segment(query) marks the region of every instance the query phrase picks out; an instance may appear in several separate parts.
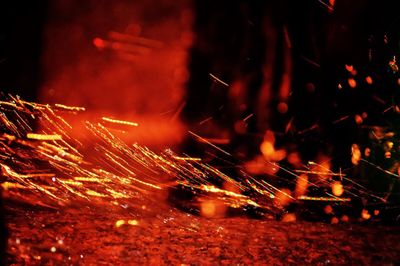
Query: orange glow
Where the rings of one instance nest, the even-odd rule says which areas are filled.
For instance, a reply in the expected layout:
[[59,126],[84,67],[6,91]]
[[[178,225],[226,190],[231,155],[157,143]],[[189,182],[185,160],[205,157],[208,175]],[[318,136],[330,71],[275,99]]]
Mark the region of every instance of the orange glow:
[[125,224],[125,221],[123,220],[117,220],[115,223],[115,227],[119,228],[120,227]]
[[373,79],[369,76],[367,76],[365,80],[366,80],[367,84],[371,85],[373,83]]
[[296,220],[296,215],[293,213],[288,213],[284,215],[283,216],[281,221],[284,222],[295,222]]
[[261,143],[260,148],[261,151],[267,161],[279,161],[283,160],[286,156],[286,152],[284,149],[276,150],[274,146],[275,141],[275,137],[273,132],[269,130],[267,130],[264,136],[264,141]]
[[354,69],[353,65],[347,65],[346,63],[345,67],[348,72],[352,72]]
[[363,123],[363,119],[360,115],[356,115],[355,114],[354,119],[357,125],[358,124],[359,125]]
[[201,214],[205,217],[213,217],[215,215],[216,211],[216,207],[214,202],[212,201],[203,201],[201,204]]
[[363,209],[361,213],[361,217],[362,219],[367,220],[371,218],[371,214],[367,211],[369,210]]
[[264,141],[261,145],[260,147],[261,151],[266,158],[268,158],[272,157],[275,152],[275,150],[273,145],[274,144],[268,141]]
[[104,48],[106,47],[105,43],[103,39],[96,37],[98,38],[94,38],[93,41],[94,46],[100,49]]
[[284,188],[280,190],[279,189],[275,196],[274,201],[275,204],[280,207],[284,207],[288,205],[288,204],[292,202],[293,198],[291,195],[291,191],[288,189]]
[[287,158],[288,162],[294,166],[297,167],[301,165],[301,160],[300,156],[298,152],[293,152],[289,154]]
[[330,160],[326,155],[320,154],[317,157],[317,162],[309,162],[310,166],[310,171],[316,173],[319,179],[324,180],[330,180],[332,176],[331,165]]
[[270,164],[266,163],[265,158],[262,156],[256,156],[254,159],[245,163],[244,166],[246,169],[246,171],[252,174],[268,174],[272,175],[276,173],[279,169],[278,167],[272,166]]
[[355,79],[353,78],[349,78],[348,81],[348,83],[351,88],[355,88],[357,85],[357,83]]
[[[358,164],[361,159],[361,152],[358,145],[357,144],[353,144],[351,148],[351,152],[352,156],[351,160],[354,165],[358,165]],[[367,148],[366,151],[367,153]]]
[[308,176],[304,174],[301,174],[297,179],[295,190],[295,196],[298,197],[305,195],[307,191],[309,182],[308,181]]
[[349,222],[349,217],[347,215],[343,215],[341,218],[341,221],[346,223]]
[[344,192],[344,190],[343,186],[340,181],[335,181],[334,183],[333,181],[331,188],[332,186],[332,191],[333,195],[337,196],[341,196]]
[[339,223],[339,219],[336,217],[332,217],[331,222],[331,224],[338,224]]
[[333,211],[332,207],[330,206],[332,205],[326,205],[324,209],[325,214],[331,214]]
[[365,148],[364,155],[367,157],[369,157],[371,153],[371,149],[369,148]]
[[135,226],[139,224],[140,223],[136,220],[128,220],[128,224],[131,225]]
[[206,200],[201,200],[200,207],[200,212],[203,217],[210,218],[222,217],[225,215],[227,207],[221,202],[217,200],[209,199],[204,199]]

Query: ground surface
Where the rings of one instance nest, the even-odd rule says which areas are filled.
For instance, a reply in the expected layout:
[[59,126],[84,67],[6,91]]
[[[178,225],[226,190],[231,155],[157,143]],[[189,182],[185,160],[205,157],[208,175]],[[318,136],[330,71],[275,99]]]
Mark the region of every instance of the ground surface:
[[[250,219],[243,217],[208,219],[191,215],[166,206],[162,207],[146,206],[140,209],[130,208],[95,206],[88,207],[72,206],[57,210],[7,203],[7,215],[10,234],[8,251],[10,255],[8,259],[11,264],[20,265],[262,265],[397,265],[400,261],[400,231],[398,227],[375,224],[343,224],[333,225],[316,222],[294,222],[290,223]],[[126,224],[117,226],[119,220],[124,220]],[[134,221],[132,225],[128,224],[129,220]]]

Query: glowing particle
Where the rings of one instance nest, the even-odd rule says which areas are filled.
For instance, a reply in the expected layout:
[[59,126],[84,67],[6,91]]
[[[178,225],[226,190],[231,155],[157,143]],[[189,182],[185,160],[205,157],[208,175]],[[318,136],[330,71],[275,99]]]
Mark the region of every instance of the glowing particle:
[[349,78],[348,81],[348,83],[351,88],[355,88],[357,85],[357,83],[355,79],[353,78]]
[[282,114],[283,114],[287,113],[288,109],[288,105],[284,102],[280,102],[277,107],[278,112]]
[[247,125],[244,121],[240,120],[238,120],[234,125],[235,132],[239,134],[245,134],[247,130]]
[[346,63],[345,68],[348,72],[352,72],[354,69],[353,65],[347,65]]
[[349,217],[347,215],[343,215],[341,218],[341,221],[346,223],[349,222]]
[[368,117],[368,113],[364,112],[361,114],[361,116],[364,120],[365,119]]
[[393,148],[394,144],[392,141],[387,141],[385,144],[385,146],[388,148],[386,149],[390,149],[389,150]]
[[371,218],[371,214],[367,211],[369,210],[363,209],[361,213],[361,217],[362,219],[367,220]]
[[399,68],[397,64],[396,63],[396,58],[394,55],[393,60],[389,61],[389,66],[394,73],[399,71]]
[[[339,83],[337,87],[338,87],[339,91],[340,90],[342,89],[342,85]],[[400,85],[400,84],[399,83],[399,85]]]
[[136,220],[128,220],[128,224],[131,225],[135,226],[139,224],[140,223]]
[[64,243],[62,239],[60,239],[56,242],[60,245],[63,245]]
[[391,152],[387,151],[386,153],[385,151],[385,157],[386,159],[390,159],[391,157]]
[[125,224],[125,221],[123,220],[117,220],[115,223],[115,227],[119,228],[120,227]]
[[361,124],[363,123],[363,118],[359,115],[358,114],[354,116],[354,117],[356,124],[360,125]]
[[338,181],[336,181],[332,183],[332,193],[336,196],[341,196],[343,194],[344,190],[343,185]]
[[338,224],[339,223],[339,219],[336,217],[332,217],[331,222],[331,224]]
[[365,147],[364,155],[367,157],[369,157],[371,153],[371,149],[367,147],[366,149]]
[[94,38],[93,41],[93,45],[98,48],[101,49],[101,48],[105,48],[106,44],[105,44],[104,40],[101,40],[103,39],[96,37],[98,38]]
[[297,152],[294,152],[290,153],[287,157],[288,162],[293,165],[299,165],[301,163],[301,159],[299,153]]
[[19,238],[16,238],[15,242],[18,246],[19,245],[21,241],[20,240]]
[[366,80],[367,84],[371,85],[373,82],[373,78],[372,80],[371,76],[367,76],[365,80]]
[[269,141],[265,141],[261,144],[260,149],[261,151],[265,157],[269,158],[274,154],[275,150],[273,144]]
[[352,156],[351,160],[354,165],[358,165],[358,164],[361,159],[361,152],[358,145],[357,144],[353,144],[351,148],[351,152]]
[[54,251],[55,253],[57,249],[55,248],[57,247],[52,246],[54,247],[51,247],[50,251],[54,253]]
[[333,209],[331,205],[326,205],[324,208],[325,215],[326,214],[331,214],[333,211]]

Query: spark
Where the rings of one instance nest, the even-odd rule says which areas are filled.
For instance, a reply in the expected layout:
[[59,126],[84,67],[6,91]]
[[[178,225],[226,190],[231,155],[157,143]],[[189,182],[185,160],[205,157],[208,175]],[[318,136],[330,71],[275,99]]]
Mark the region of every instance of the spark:
[[55,108],[56,107],[59,109],[69,111],[79,112],[87,110],[85,108],[85,107],[68,106],[67,105],[59,104],[55,104]]
[[300,196],[296,199],[300,200],[315,201],[328,201],[345,202],[350,202],[351,200],[350,198],[346,198],[330,197],[318,197],[304,196]]
[[52,135],[42,134],[32,133],[28,133],[27,136],[28,139],[43,140],[60,140],[63,138],[60,135],[56,134]]
[[116,124],[132,126],[136,127],[140,124],[133,122],[127,121],[114,119],[105,117],[102,117],[102,120],[108,122]]
[[209,117],[199,122],[199,125],[201,125],[207,122],[212,120],[213,118],[214,117]]
[[190,161],[201,161],[201,158],[188,157],[184,157],[174,156],[172,157],[177,160]]
[[310,59],[303,55],[300,55],[300,58],[312,65],[318,68],[322,67],[320,65],[320,64]]
[[216,81],[222,84],[227,87],[229,87],[229,84],[223,81],[214,75],[210,73],[209,72],[210,77],[211,77]]
[[233,156],[231,154],[225,151],[217,146],[213,144],[209,141],[202,137],[196,134],[191,131],[187,131],[191,134],[196,137],[200,140],[208,144],[212,147],[225,154],[229,156]]
[[243,119],[242,121],[245,122],[249,119],[254,116],[254,113],[252,113],[250,114]]

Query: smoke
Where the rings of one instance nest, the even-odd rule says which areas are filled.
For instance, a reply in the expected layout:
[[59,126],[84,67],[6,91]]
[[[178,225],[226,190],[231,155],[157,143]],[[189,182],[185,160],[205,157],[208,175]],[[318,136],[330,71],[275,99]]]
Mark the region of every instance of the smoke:
[[[72,1],[56,0],[49,4],[49,16],[44,36],[43,75],[43,85],[40,91],[40,101],[53,103],[59,102],[76,106],[85,106],[90,111],[89,116],[107,115],[129,120],[138,120],[143,121],[140,128],[130,133],[146,142],[159,143],[177,141],[182,131],[181,125],[174,119],[184,103],[184,87],[189,75],[187,68],[188,48],[191,43],[192,10],[187,1],[93,1]],[[154,130],[145,128],[147,124],[154,124],[164,130]]]

